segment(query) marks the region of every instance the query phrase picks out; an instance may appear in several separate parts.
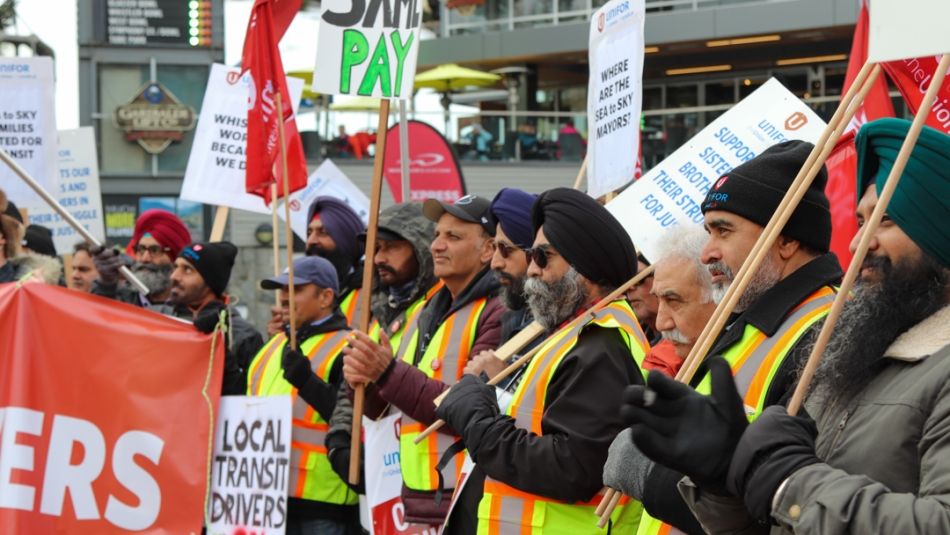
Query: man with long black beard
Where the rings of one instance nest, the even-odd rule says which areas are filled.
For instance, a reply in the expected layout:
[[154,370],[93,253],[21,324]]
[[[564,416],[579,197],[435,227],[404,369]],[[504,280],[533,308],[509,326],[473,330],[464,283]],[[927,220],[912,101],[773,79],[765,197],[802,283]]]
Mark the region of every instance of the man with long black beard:
[[[494,388],[473,375],[464,375],[436,411],[460,435],[484,480],[471,479],[458,495],[444,532],[455,534],[496,533],[589,533],[594,531],[594,512],[603,483],[600,476],[610,443],[622,426],[615,404],[627,385],[643,382],[639,366],[649,345],[629,304],[622,297],[598,311],[595,318],[564,330],[566,324],[637,273],[636,252],[628,234],[606,209],[584,193],[560,187],[542,194],[533,205],[532,218],[535,234],[525,290],[531,313],[553,335],[544,342],[519,382],[507,407],[499,407]],[[612,516],[612,530],[625,533],[634,531],[641,509],[635,503],[622,503]]]
[[[884,218],[872,239],[853,300],[848,302],[828,346],[806,404],[809,416],[788,416],[783,406],[771,407],[746,427],[739,397],[725,367],[716,365],[712,397],[699,396],[677,384],[649,377],[650,395],[641,387],[627,392],[626,417],[632,422],[635,444],[659,462],[677,462],[692,479],[681,481],[681,489],[706,531],[712,533],[912,533],[950,533],[950,278],[950,137],[925,126]],[[905,120],[883,119],[865,125],[856,137],[859,191],[864,191],[857,210],[860,223],[869,217],[911,123]],[[710,488],[693,475],[688,456],[703,452],[709,464],[728,467],[723,488]],[[732,451],[718,458],[709,458],[710,452]],[[701,418],[703,429],[687,429]]]

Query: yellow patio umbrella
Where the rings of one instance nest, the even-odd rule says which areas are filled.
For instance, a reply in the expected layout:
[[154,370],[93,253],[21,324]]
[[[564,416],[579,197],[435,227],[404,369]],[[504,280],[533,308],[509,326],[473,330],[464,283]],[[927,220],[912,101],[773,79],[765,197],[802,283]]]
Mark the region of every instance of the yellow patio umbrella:
[[369,97],[341,97],[330,105],[330,109],[336,111],[378,111],[380,107],[380,99]]
[[417,74],[414,81],[414,88],[432,88],[442,94],[441,103],[444,109],[445,132],[448,133],[449,127],[449,107],[451,103],[450,94],[471,87],[484,87],[494,85],[503,78],[499,75],[459,66],[455,64],[445,64],[424,72]]
[[312,87],[313,71],[309,70],[299,71],[293,71],[287,72],[287,76],[298,78],[304,80],[304,87],[301,95],[301,99],[316,100],[320,94],[313,91]]

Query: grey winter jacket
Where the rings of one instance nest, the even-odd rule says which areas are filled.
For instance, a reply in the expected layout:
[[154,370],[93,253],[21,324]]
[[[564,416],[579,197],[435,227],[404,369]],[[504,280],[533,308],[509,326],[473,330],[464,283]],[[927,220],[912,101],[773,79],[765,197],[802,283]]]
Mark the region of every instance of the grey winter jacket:
[[[949,305],[902,334],[885,352],[886,365],[850,405],[824,407],[812,400],[805,407],[815,417],[819,432],[815,452],[824,462],[802,468],[786,479],[773,498],[772,517],[779,526],[772,526],[771,533],[859,534],[874,533],[902,534],[923,533],[950,533],[950,309]],[[680,484],[680,490],[705,529],[711,533],[768,533],[770,527],[753,523],[737,499],[724,499],[706,495],[685,479]]]

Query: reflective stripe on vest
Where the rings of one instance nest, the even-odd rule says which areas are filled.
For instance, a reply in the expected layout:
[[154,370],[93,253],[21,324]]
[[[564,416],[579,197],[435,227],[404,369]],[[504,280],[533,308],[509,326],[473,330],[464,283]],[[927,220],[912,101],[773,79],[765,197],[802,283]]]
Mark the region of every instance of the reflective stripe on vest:
[[[827,315],[836,295],[836,290],[826,286],[813,293],[795,308],[784,320],[773,336],[768,337],[752,325],[746,325],[741,339],[726,350],[722,355],[731,366],[738,390],[742,394],[751,420],[764,410],[768,387],[787,354],[807,330],[815,323]],[[710,391],[710,380],[708,373],[695,389],[699,392],[708,395]]]
[[362,289],[357,288],[350,291],[341,301],[339,307],[344,316],[347,320],[347,324],[355,329],[359,320],[359,313],[361,309],[359,296]]
[[672,526],[650,516],[646,510],[644,510],[641,517],[639,526],[636,535],[682,535],[685,533]]
[[[319,413],[297,395],[297,390],[284,379],[281,359],[287,340],[286,336],[279,332],[259,352],[251,362],[248,387],[248,394],[258,396],[290,395],[292,399],[292,429],[288,484],[288,496],[340,505],[350,505],[358,503],[358,498],[333,470],[327,458],[325,443],[328,425]],[[339,330],[313,336],[304,341],[299,348],[310,360],[313,372],[325,382],[329,382],[329,376],[334,364],[346,342],[348,330]]]
[[[576,535],[607,532],[597,529],[594,512],[602,496],[598,495],[584,503],[567,503],[522,491],[486,476],[483,495],[478,508],[478,535],[534,535],[557,533]],[[615,301],[596,313],[590,322],[556,333],[546,342],[529,364],[522,381],[517,388],[505,414],[514,417],[516,426],[543,437],[541,422],[545,408],[546,395],[551,379],[564,358],[576,344],[583,329],[592,324],[607,328],[618,329],[633,358],[641,369],[643,360],[649,348],[649,344],[632,310],[626,301]],[[617,533],[634,533],[642,510],[641,503],[624,497],[611,516],[611,530]]]
[[[467,362],[475,339],[478,322],[488,298],[480,298],[464,306],[445,319],[439,326],[426,349],[417,367],[428,377],[451,386],[458,381]],[[440,485],[436,468],[443,453],[456,441],[455,437],[442,433],[432,433],[418,445],[413,443],[414,438],[427,427],[404,414],[402,418],[400,438],[400,459],[404,484],[410,489],[420,491],[436,491]],[[405,361],[412,364],[419,339],[418,320],[421,314],[421,308],[406,329],[401,346],[406,350],[398,355]],[[445,489],[451,489],[455,487],[465,454],[461,452],[455,456],[454,469],[447,469],[443,471]]]
[[[413,323],[417,315],[431,298],[438,291],[445,285],[440,279],[422,296],[408,306],[406,310],[391,322],[387,331],[391,347],[397,350],[394,354],[398,355],[402,354],[398,350],[401,346],[404,333],[408,324]],[[373,341],[378,343],[380,339],[380,325],[378,320],[374,319],[371,325],[369,336]]]

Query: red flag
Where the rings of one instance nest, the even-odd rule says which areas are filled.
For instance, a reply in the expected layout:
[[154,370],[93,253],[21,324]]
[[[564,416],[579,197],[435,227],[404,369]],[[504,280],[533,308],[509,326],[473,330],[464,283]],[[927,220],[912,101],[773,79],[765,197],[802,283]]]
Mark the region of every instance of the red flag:
[[[897,86],[912,113],[916,113],[930,84],[939,62],[940,56],[915,58],[895,61],[881,64],[885,71]],[[950,77],[946,77],[941,87],[927,117],[926,124],[942,132],[950,134]]]
[[830,203],[832,226],[831,251],[835,253],[843,268],[846,269],[850,263],[852,255],[849,249],[850,243],[858,229],[855,213],[857,200],[856,183],[856,167],[857,159],[854,139],[855,131],[851,130],[844,133],[825,163],[828,173],[828,179],[825,191]]
[[[289,177],[290,193],[306,187],[307,181],[307,169],[301,140],[296,125],[293,109],[277,44],[300,7],[300,0],[255,0],[248,25],[242,57],[242,72],[249,70],[251,79],[248,113],[246,187],[247,192],[263,197],[268,204],[272,201],[270,187],[276,180],[280,197],[286,195],[283,189],[283,174],[280,153],[278,128],[283,124]],[[283,118],[277,118],[276,99],[277,92],[281,95]]]
[[[885,76],[879,76],[864,101],[860,106],[849,124],[848,129],[857,132],[864,123],[883,117],[894,117],[894,112],[892,103],[888,93],[888,86]],[[857,20],[842,94],[846,92],[852,85],[858,73],[867,60],[869,16],[866,0],[862,0]]]

